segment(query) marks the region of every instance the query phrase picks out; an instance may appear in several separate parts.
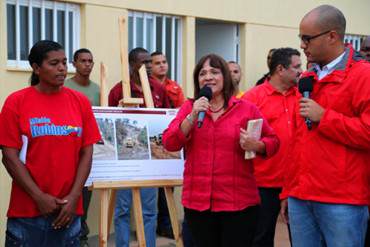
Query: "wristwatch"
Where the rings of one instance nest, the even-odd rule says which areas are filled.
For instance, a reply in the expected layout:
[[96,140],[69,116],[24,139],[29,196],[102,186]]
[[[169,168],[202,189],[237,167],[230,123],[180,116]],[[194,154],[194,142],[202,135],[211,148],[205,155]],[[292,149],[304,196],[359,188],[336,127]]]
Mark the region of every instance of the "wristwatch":
[[186,118],[192,126],[194,124],[194,120],[191,114],[189,113],[186,117]]

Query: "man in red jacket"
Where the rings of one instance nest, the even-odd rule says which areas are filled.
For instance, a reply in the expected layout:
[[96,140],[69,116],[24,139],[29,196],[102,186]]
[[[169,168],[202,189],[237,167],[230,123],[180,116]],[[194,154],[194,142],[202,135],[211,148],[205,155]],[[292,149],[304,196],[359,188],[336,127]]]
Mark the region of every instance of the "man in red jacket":
[[[341,11],[332,6],[323,5],[314,9],[304,16],[299,26],[301,44],[308,61],[314,63],[311,71],[301,76],[313,76],[313,90],[311,94],[311,99],[305,98],[300,99],[297,111],[295,139],[292,148],[292,160],[286,173],[285,183],[281,197],[289,199],[282,201],[282,214],[288,204],[288,212],[291,229],[293,246],[297,247],[314,246],[364,246],[364,241],[367,224],[369,196],[368,169],[370,154],[370,64],[366,62],[355,52],[351,46],[343,43],[346,21]],[[312,122],[312,129],[308,130],[303,118],[309,118]]]
[[269,77],[261,84],[253,88],[245,93],[242,98],[250,101],[255,104],[279,137],[280,143],[279,151],[272,158],[256,157],[253,161],[254,169],[254,173],[257,183],[261,201],[258,223],[253,245],[255,247],[274,247],[275,228],[280,209],[280,202],[279,195],[282,191],[284,171],[289,153],[288,149],[294,132],[294,112],[299,94],[296,86],[300,75],[302,72],[300,54],[296,49],[288,48],[281,48],[275,50],[272,56],[270,66]]

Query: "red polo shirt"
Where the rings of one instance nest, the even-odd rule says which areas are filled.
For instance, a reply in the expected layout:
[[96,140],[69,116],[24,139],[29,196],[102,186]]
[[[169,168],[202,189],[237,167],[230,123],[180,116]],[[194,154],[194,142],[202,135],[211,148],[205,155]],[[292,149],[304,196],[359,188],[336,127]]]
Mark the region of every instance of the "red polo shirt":
[[265,80],[265,82],[253,88],[245,93],[242,98],[250,101],[256,105],[269,124],[274,130],[280,140],[280,149],[274,156],[269,159],[264,159],[257,156],[257,158],[253,160],[254,166],[254,172],[258,187],[283,187],[283,180],[284,168],[287,161],[288,150],[293,134],[294,122],[294,110],[299,98],[299,94],[296,87],[291,87],[287,92],[283,94],[279,92],[270,84],[268,80]]
[[[170,105],[168,97],[163,86],[153,78],[149,77],[149,82],[151,90],[154,106],[156,108],[170,108]],[[123,97],[122,86],[122,82],[118,82],[111,90],[109,94],[108,101],[109,106],[118,106],[119,102]],[[130,81],[131,92],[131,96],[133,97],[140,98],[144,98],[143,92],[141,88],[140,88],[132,81]],[[140,107],[145,107],[145,101],[144,104],[140,105]]]

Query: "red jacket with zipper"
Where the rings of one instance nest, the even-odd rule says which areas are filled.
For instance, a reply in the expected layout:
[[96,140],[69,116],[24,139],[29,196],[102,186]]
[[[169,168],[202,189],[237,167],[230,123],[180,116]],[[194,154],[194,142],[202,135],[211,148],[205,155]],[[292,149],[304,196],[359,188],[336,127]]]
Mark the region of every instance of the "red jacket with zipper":
[[313,129],[308,131],[303,118],[299,116],[298,109],[296,111],[296,130],[294,143],[292,147],[292,159],[286,172],[284,188],[281,197],[285,198],[289,196],[305,200],[310,200],[327,203],[365,205],[369,203],[369,177],[370,155],[370,64],[359,58],[352,48],[347,46],[344,57],[332,73],[319,80],[313,71],[305,73],[302,77],[311,75],[315,77],[311,98],[325,109],[324,113],[319,123],[313,124]]

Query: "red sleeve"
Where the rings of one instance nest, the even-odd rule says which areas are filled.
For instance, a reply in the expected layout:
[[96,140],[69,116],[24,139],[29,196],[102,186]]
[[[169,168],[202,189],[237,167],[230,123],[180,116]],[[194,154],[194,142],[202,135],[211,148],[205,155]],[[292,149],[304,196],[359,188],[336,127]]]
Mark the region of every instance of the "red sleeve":
[[189,138],[190,137],[187,138],[182,131],[180,127],[182,122],[191,111],[192,109],[192,102],[188,99],[183,105],[178,112],[176,117],[173,119],[167,128],[163,133],[162,140],[164,148],[168,150],[169,151],[177,151],[183,148],[184,147],[186,142]]
[[351,100],[352,104],[351,107],[353,110],[353,116],[347,116],[342,113],[327,108],[319,124],[318,129],[322,135],[332,140],[354,148],[363,149],[370,149],[370,73],[366,71],[363,71],[358,74],[366,74],[357,80],[352,82],[354,89],[354,93]]
[[4,146],[19,149],[21,149],[22,145],[21,133],[20,122],[20,117],[17,109],[18,109],[15,97],[9,96],[5,102],[0,116],[0,146]]
[[280,142],[278,137],[270,126],[265,118],[261,114],[256,106],[254,106],[254,119],[262,118],[263,122],[261,134],[261,138],[260,140],[265,143],[266,152],[265,157],[270,157],[275,154],[278,150],[280,145]]
[[100,140],[101,139],[100,132],[98,128],[97,123],[92,110],[90,103],[87,98],[83,98],[83,121],[82,142],[82,146],[84,147],[89,145],[94,144]]
[[119,103],[119,102],[123,97],[122,86],[121,82],[119,82],[110,90],[108,98],[108,106],[117,107]]

